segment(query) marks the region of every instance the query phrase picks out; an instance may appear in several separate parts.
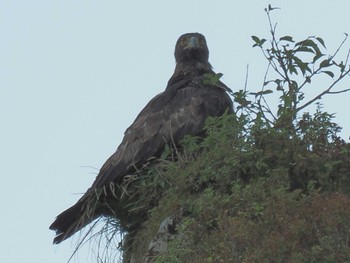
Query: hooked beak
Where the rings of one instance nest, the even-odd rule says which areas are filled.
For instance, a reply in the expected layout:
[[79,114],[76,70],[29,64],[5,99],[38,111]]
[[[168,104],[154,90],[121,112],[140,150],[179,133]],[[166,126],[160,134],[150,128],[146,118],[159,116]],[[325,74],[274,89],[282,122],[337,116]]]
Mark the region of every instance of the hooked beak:
[[189,49],[196,48],[200,47],[198,39],[196,37],[192,36],[188,41],[188,43],[184,49]]

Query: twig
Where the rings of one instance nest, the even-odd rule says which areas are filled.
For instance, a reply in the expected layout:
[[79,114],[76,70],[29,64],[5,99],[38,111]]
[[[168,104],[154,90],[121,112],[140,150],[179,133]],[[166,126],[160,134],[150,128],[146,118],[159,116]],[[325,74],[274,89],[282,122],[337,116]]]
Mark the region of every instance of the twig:
[[[267,112],[272,116],[273,120],[275,120],[277,119],[273,113],[266,100],[262,93],[258,100],[258,104],[261,114],[262,112],[263,117],[268,123],[273,124],[273,121],[269,120],[270,119],[266,117],[265,112]],[[270,67],[270,63],[269,63],[266,70],[263,81],[263,85],[261,90],[263,91],[264,89],[267,77]],[[261,98],[264,102],[265,106],[261,105],[260,100],[261,102]],[[264,110],[263,111],[263,106],[266,109]]]
[[329,94],[338,94],[350,91],[350,89],[343,89],[345,90],[330,92],[327,93]]
[[247,88],[248,79],[249,71],[249,64],[247,64],[246,71],[245,82],[244,89],[246,92]]
[[348,37],[348,34],[345,33],[345,37],[335,52],[330,58],[329,60],[331,60],[335,57],[342,47],[346,41]]
[[[333,82],[329,87],[329,88],[324,91],[309,101],[303,105],[297,108],[296,111],[297,112],[301,110],[310,105],[316,101],[322,98],[322,96],[326,95],[327,94],[336,94],[335,92],[331,92],[331,90],[338,82],[344,78],[344,76],[349,74],[350,73],[350,69],[349,69],[338,77],[338,79]],[[345,92],[350,90],[350,89],[345,89],[345,90],[338,92],[340,93]]]
[[350,49],[349,48],[345,62],[345,67],[348,63],[350,53]]

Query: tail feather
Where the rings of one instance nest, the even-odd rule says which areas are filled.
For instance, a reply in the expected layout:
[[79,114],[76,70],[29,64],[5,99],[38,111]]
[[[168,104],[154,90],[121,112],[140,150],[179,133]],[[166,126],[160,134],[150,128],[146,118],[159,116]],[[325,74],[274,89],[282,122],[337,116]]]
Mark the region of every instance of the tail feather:
[[53,242],[54,244],[58,244],[70,237],[87,225],[95,219],[95,217],[89,216],[84,216],[84,211],[85,203],[77,201],[77,203],[63,212],[57,216],[56,220],[50,225],[49,229],[56,231],[56,236]]

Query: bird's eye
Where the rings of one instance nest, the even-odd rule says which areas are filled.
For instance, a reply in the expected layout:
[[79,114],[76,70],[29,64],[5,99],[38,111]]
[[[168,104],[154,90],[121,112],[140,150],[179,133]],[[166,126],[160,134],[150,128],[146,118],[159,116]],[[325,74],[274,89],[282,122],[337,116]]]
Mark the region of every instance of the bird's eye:
[[185,45],[186,44],[186,40],[184,39],[180,41],[180,43],[181,45]]

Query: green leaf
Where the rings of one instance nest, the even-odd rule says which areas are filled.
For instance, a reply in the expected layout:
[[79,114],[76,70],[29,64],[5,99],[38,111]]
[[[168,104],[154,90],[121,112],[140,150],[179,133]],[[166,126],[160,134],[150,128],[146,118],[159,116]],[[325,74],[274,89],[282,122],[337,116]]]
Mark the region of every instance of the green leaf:
[[263,86],[267,86],[270,82],[273,82],[271,81],[267,81],[263,83]]
[[324,73],[328,75],[333,78],[334,77],[334,73],[330,71],[321,71]]
[[304,52],[315,53],[313,49],[310,48],[305,46],[302,46],[298,48],[294,51],[299,52]]
[[323,56],[325,55],[321,53],[318,54],[316,54],[313,59],[313,63],[314,63]]
[[[307,47],[311,47],[313,50],[312,52],[316,54],[321,53],[320,50],[315,42],[309,38],[308,39],[301,41],[295,44],[295,46]],[[299,49],[301,48],[296,48]]]
[[322,68],[331,66],[329,59],[327,59],[323,60],[320,64],[320,68]]
[[345,71],[345,66],[343,61],[341,61],[342,62],[338,65],[340,68],[342,73],[343,72]]
[[233,95],[234,97],[234,102],[236,102],[242,106],[244,107],[252,103],[250,102],[252,101],[248,101],[246,98],[247,96],[247,92],[242,90],[238,90],[240,91],[234,93]]
[[266,39],[261,39],[256,36],[251,36],[251,37],[255,43],[253,46],[254,47],[258,46],[261,47],[266,41]]
[[325,43],[323,39],[319,37],[316,37],[316,38],[324,48],[326,48]]
[[212,73],[206,73],[208,74],[204,74],[203,77],[202,83],[207,86],[208,85],[216,85],[220,80],[220,78],[224,75],[221,73],[216,73],[218,74]]
[[250,93],[251,95],[255,95],[255,97],[262,96],[260,95],[265,95],[273,93],[273,91],[269,89],[267,90],[263,90],[256,93]]
[[306,71],[311,72],[311,70],[308,66],[308,63],[302,61],[302,60],[295,56],[293,56],[293,59],[302,72],[304,76],[306,72]]
[[161,159],[162,159],[164,160],[168,158],[166,157],[169,157],[172,151],[172,149],[168,146],[170,145],[166,144],[163,151],[161,155]]
[[291,74],[295,73],[294,74],[298,75],[298,73],[295,67],[296,66],[290,65],[288,68],[288,69]]
[[295,42],[291,36],[283,36],[285,37],[281,37],[280,40],[281,41]]
[[283,88],[279,83],[276,88],[277,91],[283,91]]
[[256,36],[251,36],[251,37],[253,40],[254,41],[258,44],[260,43],[260,38],[259,38]]
[[313,47],[318,45],[312,40],[310,39],[306,39],[302,41],[296,43],[297,46],[309,46]]

